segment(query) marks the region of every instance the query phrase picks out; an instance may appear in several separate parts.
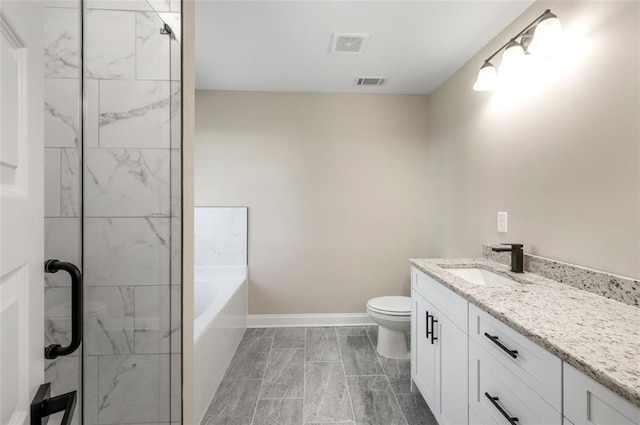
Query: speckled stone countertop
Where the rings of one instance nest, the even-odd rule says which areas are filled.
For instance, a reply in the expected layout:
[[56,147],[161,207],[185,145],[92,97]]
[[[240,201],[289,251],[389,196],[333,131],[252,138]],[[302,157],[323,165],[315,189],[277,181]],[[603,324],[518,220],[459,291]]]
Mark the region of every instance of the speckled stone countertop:
[[[530,273],[518,274],[510,272],[509,267],[486,259],[412,259],[411,264],[479,307],[629,401],[640,408],[640,308],[635,307]],[[467,268],[471,267],[482,268],[510,278],[519,282],[520,286],[486,285],[475,285],[447,271],[447,268]]]

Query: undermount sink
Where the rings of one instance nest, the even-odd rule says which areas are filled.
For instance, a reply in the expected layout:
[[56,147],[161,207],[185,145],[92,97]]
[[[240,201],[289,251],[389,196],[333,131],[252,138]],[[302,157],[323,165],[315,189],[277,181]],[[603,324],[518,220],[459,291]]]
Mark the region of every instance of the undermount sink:
[[465,280],[470,283],[477,285],[512,285],[517,284],[519,282],[486,270],[478,268],[451,268],[445,270]]

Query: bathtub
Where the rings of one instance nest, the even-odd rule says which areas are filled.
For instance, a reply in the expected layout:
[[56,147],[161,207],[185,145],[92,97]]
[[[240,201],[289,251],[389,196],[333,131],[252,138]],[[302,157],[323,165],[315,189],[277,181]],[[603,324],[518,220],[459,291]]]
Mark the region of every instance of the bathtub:
[[194,295],[194,417],[196,425],[200,423],[234,353],[246,328],[247,318],[247,267],[197,266],[195,270]]

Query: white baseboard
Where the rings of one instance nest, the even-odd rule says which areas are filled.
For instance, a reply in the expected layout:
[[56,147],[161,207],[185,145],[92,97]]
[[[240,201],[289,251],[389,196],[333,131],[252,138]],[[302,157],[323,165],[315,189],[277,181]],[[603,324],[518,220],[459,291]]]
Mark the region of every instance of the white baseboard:
[[276,314],[254,315],[248,315],[247,328],[276,327],[309,327],[332,326],[363,326],[375,324],[366,313],[341,313],[336,314]]

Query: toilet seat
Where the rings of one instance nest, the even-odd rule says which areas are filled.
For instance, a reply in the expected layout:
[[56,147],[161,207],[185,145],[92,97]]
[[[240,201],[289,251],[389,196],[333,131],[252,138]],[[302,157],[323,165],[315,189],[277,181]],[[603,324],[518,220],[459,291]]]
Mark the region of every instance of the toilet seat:
[[367,309],[373,312],[384,315],[393,316],[401,316],[405,317],[411,315],[411,298],[403,296],[386,296],[384,297],[380,297],[369,300],[367,304]]

